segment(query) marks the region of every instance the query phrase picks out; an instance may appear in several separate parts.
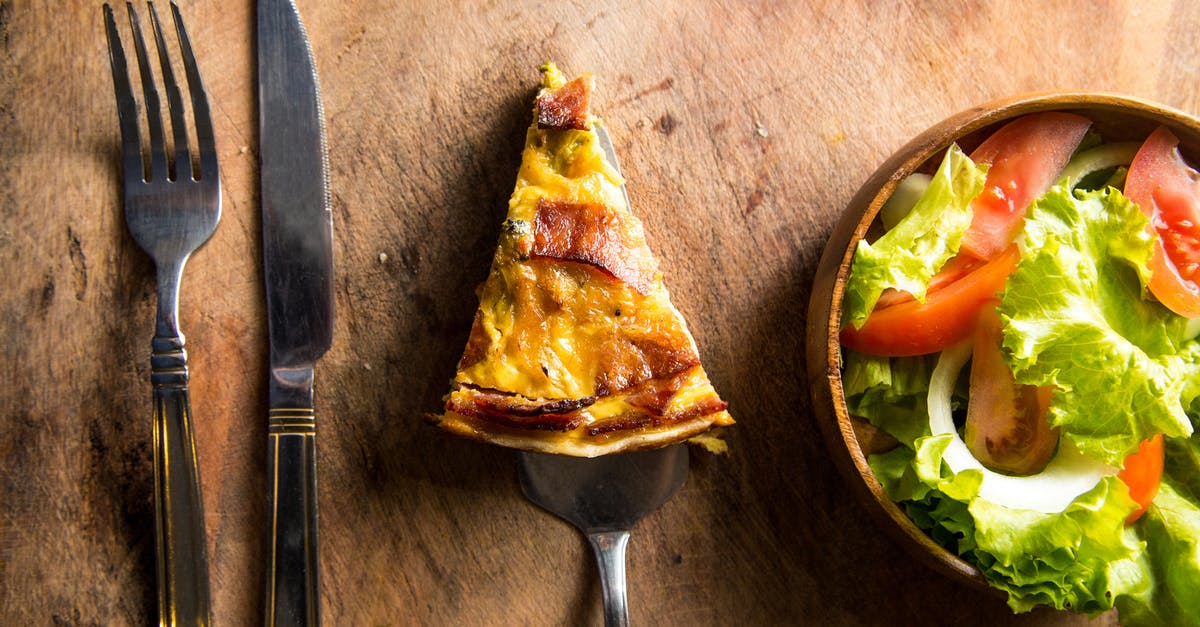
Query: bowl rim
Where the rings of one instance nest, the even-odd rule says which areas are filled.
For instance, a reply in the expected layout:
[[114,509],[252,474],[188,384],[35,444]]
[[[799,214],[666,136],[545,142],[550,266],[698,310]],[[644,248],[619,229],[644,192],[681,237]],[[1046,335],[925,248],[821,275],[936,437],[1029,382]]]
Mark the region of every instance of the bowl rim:
[[851,197],[831,233],[820,258],[811,290],[807,319],[807,374],[813,411],[836,466],[858,498],[883,530],[919,561],[950,578],[1002,598],[1006,593],[989,585],[978,568],[930,539],[888,495],[870,468],[847,409],[841,378],[841,354],[838,336],[845,285],[855,249],[887,199],[901,181],[931,159],[943,153],[955,141],[1002,122],[1030,113],[1054,110],[1132,115],[1169,128],[1200,150],[1200,118],[1177,109],[1142,98],[1112,92],[1055,90],[1031,92],[993,100],[956,113],[922,131],[887,158]]

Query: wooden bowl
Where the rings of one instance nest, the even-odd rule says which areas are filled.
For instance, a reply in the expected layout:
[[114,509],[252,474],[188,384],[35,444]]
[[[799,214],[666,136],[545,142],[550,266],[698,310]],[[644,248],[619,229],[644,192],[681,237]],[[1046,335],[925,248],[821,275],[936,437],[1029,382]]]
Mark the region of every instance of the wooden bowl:
[[1180,138],[1180,150],[1190,163],[1200,163],[1200,120],[1185,113],[1145,101],[1112,94],[1056,92],[1025,95],[979,106],[952,116],[914,138],[882,164],[854,196],[835,227],[822,254],[812,288],[807,320],[807,370],[814,410],[830,454],[855,495],[880,526],[915,557],[953,579],[1003,595],[988,585],[978,569],[929,539],[887,495],[866,461],[869,455],[893,447],[896,441],[864,421],[849,415],[842,389],[839,332],[845,286],[855,248],[898,183],[911,173],[936,167],[950,144],[956,142],[968,154],[987,136],[1008,120],[1030,113],[1051,110],[1074,112],[1089,117],[1106,141],[1143,140],[1157,125],[1166,125]]

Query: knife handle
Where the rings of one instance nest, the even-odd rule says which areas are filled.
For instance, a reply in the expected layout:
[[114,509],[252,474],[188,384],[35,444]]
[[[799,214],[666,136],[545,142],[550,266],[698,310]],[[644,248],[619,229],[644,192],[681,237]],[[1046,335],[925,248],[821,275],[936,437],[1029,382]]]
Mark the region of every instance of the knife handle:
[[315,427],[315,411],[311,408],[270,408],[268,428],[269,491],[269,525],[270,557],[267,576],[266,625],[319,625],[319,591]]
[[154,408],[154,456],[157,589],[160,625],[208,625],[210,620],[210,604],[205,526],[191,419],[186,356],[182,336],[156,336],[152,340],[151,368]]

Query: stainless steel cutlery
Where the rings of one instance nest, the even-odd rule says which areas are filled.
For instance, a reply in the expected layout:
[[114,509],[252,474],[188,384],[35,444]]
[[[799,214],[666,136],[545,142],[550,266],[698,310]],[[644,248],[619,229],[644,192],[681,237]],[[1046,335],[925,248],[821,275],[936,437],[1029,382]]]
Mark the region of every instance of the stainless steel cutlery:
[[209,107],[189,39],[177,6],[173,2],[170,9],[177,32],[197,142],[198,160],[193,163],[181,90],[174,77],[167,44],[156,10],[149,4],[162,80],[165,86],[172,135],[173,155],[168,155],[159,99],[150,58],[135,8],[128,6],[133,45],[137,59],[149,133],[148,161],[144,159],[137,104],[113,10],[106,3],[104,12],[121,133],[121,154],[123,166],[123,202],[127,227],[139,246],[154,260],[157,277],[157,314],[150,361],[154,408],[155,523],[158,602],[161,624],[207,625],[210,619],[210,601],[204,518],[196,460],[188,386],[187,356],[178,322],[178,300],[181,278],[187,258],[213,234],[221,213],[221,191],[218,162]]
[[312,625],[319,624],[319,595],[316,434],[313,388],[315,362],[330,348],[333,333],[332,234],[329,179],[322,107],[310,44],[295,5],[289,0],[259,0],[257,7],[257,53],[264,269],[269,326],[268,521],[269,550],[265,608],[267,624]]

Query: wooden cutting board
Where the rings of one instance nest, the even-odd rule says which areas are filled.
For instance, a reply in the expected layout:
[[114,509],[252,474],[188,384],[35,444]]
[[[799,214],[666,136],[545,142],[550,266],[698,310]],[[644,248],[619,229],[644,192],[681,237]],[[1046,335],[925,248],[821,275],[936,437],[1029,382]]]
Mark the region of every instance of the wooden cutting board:
[[[804,316],[813,270],[832,223],[855,190],[890,152],[942,117],[995,98],[1056,87],[1122,92],[1200,114],[1200,5],[1192,2],[714,2],[688,1],[555,3],[301,0],[324,90],[334,192],[337,321],[335,345],[318,367],[322,606],[327,625],[600,625],[599,585],[586,543],[572,528],[526,503],[517,490],[512,452],[446,437],[423,423],[422,414],[437,411],[463,345],[513,184],[541,61],[597,74],[596,112],[609,122],[636,212],[643,218],[676,303],[689,320],[709,372],[737,419],[727,458],[694,453],[689,481],[675,498],[636,528],[629,550],[630,609],[635,624],[1084,624],[1083,618],[1051,611],[1013,617],[1002,601],[946,580],[913,561],[879,531],[854,502],[825,454],[803,381]],[[116,118],[99,4],[0,1],[0,338],[0,624],[142,625],[155,619],[149,358],[154,302],[153,266],[125,231],[120,208]],[[216,625],[261,623],[265,458],[265,326],[260,264],[252,2],[181,1],[214,109],[224,186],[224,214],[216,235],[191,259],[184,277],[180,322],[188,342]]]

